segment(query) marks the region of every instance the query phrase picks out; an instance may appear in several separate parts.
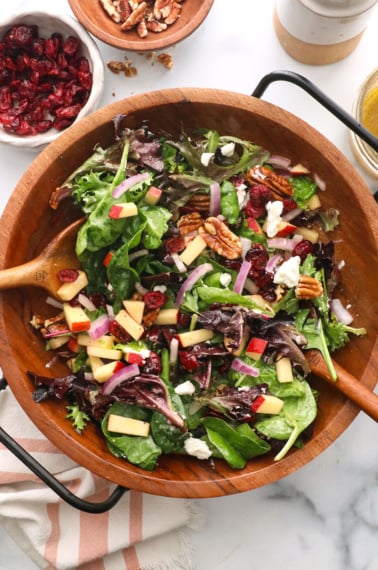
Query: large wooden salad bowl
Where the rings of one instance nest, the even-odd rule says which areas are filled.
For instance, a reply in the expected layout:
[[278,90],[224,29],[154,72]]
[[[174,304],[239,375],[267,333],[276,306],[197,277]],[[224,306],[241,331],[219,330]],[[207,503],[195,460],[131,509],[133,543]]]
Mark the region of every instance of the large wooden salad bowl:
[[[97,143],[106,146],[112,143],[113,131],[112,119],[119,114],[125,114],[125,125],[136,127],[147,120],[152,129],[162,129],[175,135],[183,129],[189,133],[198,127],[215,128],[222,134],[231,134],[254,141],[274,153],[283,154],[307,166],[326,182],[327,188],[321,201],[340,210],[341,224],[334,234],[337,258],[344,261],[342,297],[353,304],[356,326],[364,326],[369,333],[363,338],[353,338],[347,346],[334,355],[336,361],[373,391],[378,368],[377,333],[378,327],[376,278],[377,274],[378,228],[376,205],[368,189],[358,174],[339,151],[317,131],[296,117],[276,106],[249,96],[209,89],[175,89],[134,96],[101,109],[68,130],[37,157],[17,185],[5,210],[0,228],[1,238],[0,267],[12,267],[35,257],[57,232],[79,216],[68,200],[56,211],[49,208],[49,198],[52,191],[89,156]],[[241,471],[231,470],[224,462],[216,460],[214,465],[188,457],[164,457],[153,472],[144,471],[112,456],[107,449],[105,442],[93,426],[78,435],[65,418],[65,404],[51,400],[37,405],[32,399],[33,386],[25,373],[29,370],[46,375],[45,364],[52,358],[29,324],[31,313],[45,311],[46,292],[37,288],[25,288],[2,293],[0,299],[0,362],[11,388],[23,409],[48,439],[74,460],[99,475],[123,486],[154,494],[175,497],[214,497],[246,491],[271,483],[300,468],[322,452],[345,430],[358,413],[358,408],[331,386],[314,377],[312,383],[319,391],[319,412],[312,437],[303,448],[292,451],[281,461],[275,463],[270,455],[253,460]],[[60,364],[48,369],[52,376],[67,372],[65,366]]]

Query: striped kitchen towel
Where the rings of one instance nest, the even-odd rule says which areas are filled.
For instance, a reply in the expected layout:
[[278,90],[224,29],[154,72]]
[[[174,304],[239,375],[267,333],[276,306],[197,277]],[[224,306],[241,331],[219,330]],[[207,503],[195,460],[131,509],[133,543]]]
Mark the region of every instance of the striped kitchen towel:
[[[0,524],[38,567],[48,570],[171,570],[175,569],[189,570],[193,569],[191,553],[190,529],[198,526],[201,516],[189,500],[158,497],[134,491],[126,492],[116,506],[104,514],[87,514],[68,505],[24,466],[13,454],[0,444]],[[63,454],[42,435],[22,410],[8,387],[0,393],[0,424],[5,430],[75,494],[92,502],[105,500],[115,487],[110,483],[79,466]]]

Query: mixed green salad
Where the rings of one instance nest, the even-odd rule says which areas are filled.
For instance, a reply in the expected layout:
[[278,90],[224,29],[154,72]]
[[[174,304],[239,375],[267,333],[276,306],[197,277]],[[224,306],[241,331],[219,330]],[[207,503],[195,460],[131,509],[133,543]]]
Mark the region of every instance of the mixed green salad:
[[122,129],[119,118],[115,119],[115,141],[109,148],[96,147],[93,154],[50,197],[53,208],[69,196],[86,217],[77,235],[76,251],[82,270],[68,269],[59,273],[62,283],[59,300],[48,298],[52,314],[47,320],[35,314],[31,322],[46,341],[46,348],[68,364],[67,376],[56,378],[29,373],[35,384],[34,398],[37,403],[53,397],[67,401],[67,417],[81,433],[91,421],[104,436],[111,453],[147,470],[154,470],[162,454],[190,455],[202,460],[224,459],[231,468],[241,469],[253,458],[270,452],[276,461],[282,459],[292,447],[305,445],[317,415],[317,394],[307,379],[310,372],[305,350],[314,349],[321,351],[333,379],[337,381],[330,354],[347,343],[350,334],[363,335],[366,330],[352,327],[353,316],[336,295],[344,260],[335,261],[333,241],[326,236],[338,225],[338,211],[322,209],[321,196],[326,184],[307,165],[292,163],[287,157],[275,155],[249,141],[207,130],[173,138],[151,132],[146,125],[134,130]]

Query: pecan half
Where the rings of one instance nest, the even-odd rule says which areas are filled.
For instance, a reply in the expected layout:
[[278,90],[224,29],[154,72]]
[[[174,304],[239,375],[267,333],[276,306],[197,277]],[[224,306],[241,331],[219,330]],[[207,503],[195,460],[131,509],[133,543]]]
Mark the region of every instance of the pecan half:
[[135,8],[128,17],[121,25],[121,29],[126,31],[133,29],[137,25],[144,19],[146,11],[147,6],[147,2],[141,2],[136,9]]
[[191,212],[193,213],[186,214],[179,219],[177,223],[177,226],[182,236],[185,236],[189,234],[198,230],[203,224],[203,220],[201,216],[198,212]]
[[209,213],[210,203],[210,198],[209,194],[205,194],[197,192],[192,195],[183,208],[187,211],[191,210],[204,213]]
[[165,17],[162,11],[162,17],[163,17],[166,24],[169,25],[173,24],[179,18],[181,11],[181,6],[180,4],[176,2],[172,2],[170,6],[170,10],[166,12],[166,16]]
[[205,221],[202,227],[199,228],[199,233],[209,247],[224,258],[231,259],[235,259],[241,256],[242,248],[240,238],[232,232],[224,222],[215,217],[208,217]]
[[166,53],[162,53],[157,56],[157,61],[163,65],[168,69],[171,69],[173,66],[173,58],[171,54]]
[[102,7],[107,14],[114,22],[119,23],[121,22],[121,14],[120,12],[118,3],[111,0],[99,0]]
[[282,200],[293,195],[293,188],[289,181],[285,177],[274,172],[268,168],[263,166],[255,166],[249,170],[246,176],[249,183],[261,183],[266,185],[271,191],[273,199]]
[[304,300],[309,300],[321,296],[323,292],[323,288],[321,282],[315,278],[307,275],[300,275],[298,284],[295,289],[295,295],[297,299]]

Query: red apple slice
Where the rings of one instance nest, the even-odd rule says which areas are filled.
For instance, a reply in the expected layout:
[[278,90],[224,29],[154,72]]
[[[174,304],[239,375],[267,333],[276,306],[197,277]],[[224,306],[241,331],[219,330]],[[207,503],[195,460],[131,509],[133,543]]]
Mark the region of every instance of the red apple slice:
[[113,204],[110,209],[109,213],[109,217],[113,219],[117,219],[135,216],[138,214],[138,209],[135,203],[131,202],[127,202],[125,203]]
[[256,337],[253,337],[249,342],[246,349],[246,355],[251,358],[255,360],[259,360],[264,352],[268,342],[267,340]]

